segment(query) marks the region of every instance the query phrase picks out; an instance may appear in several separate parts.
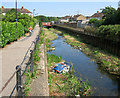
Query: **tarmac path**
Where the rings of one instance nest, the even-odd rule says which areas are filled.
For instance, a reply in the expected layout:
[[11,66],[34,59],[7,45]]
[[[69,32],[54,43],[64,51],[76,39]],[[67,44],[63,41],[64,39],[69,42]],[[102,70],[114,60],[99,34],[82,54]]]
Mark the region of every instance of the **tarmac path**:
[[[0,60],[0,64],[2,64],[2,66],[0,66],[0,76],[2,76],[2,78],[1,77],[0,79],[2,79],[2,83],[0,86],[2,85],[2,87],[12,75],[16,70],[16,66],[21,64],[28,49],[31,46],[32,42],[33,41],[34,41],[38,34],[40,29],[39,26],[40,25],[36,25],[33,31],[33,33],[29,38],[28,36],[24,37],[23,37],[17,41],[12,43],[9,45],[8,45],[4,48],[0,49],[0,55],[2,54],[2,56],[0,56]],[[14,77],[7,86],[2,93],[2,96],[10,96],[10,94],[12,91],[16,83],[16,76],[14,76]],[[25,67],[25,63],[23,63],[22,68]],[[14,94],[15,96],[15,93]]]

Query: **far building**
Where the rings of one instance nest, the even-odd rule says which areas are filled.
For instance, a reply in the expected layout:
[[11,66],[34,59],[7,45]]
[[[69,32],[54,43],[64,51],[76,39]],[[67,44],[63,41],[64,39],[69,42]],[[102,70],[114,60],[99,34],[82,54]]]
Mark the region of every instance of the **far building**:
[[[22,8],[18,8],[17,11],[18,12],[20,12],[22,14],[27,14],[33,17],[33,13],[27,9],[25,9],[22,5]],[[13,8],[4,8],[3,5],[1,9],[2,11],[3,16],[4,15],[9,11],[12,9],[15,9]]]
[[64,16],[66,17],[62,17],[59,21],[62,23],[66,23],[70,21],[68,20],[72,17],[70,16]]
[[81,22],[87,19],[86,18],[86,17],[81,14],[80,15],[78,14],[79,15],[74,15],[72,19],[74,20],[72,21],[77,21],[75,22],[81,21]]
[[70,16],[65,16],[64,19],[70,19],[72,17]]
[[104,15],[102,12],[97,11],[97,13],[93,14],[90,19],[94,18],[100,20],[101,20]]

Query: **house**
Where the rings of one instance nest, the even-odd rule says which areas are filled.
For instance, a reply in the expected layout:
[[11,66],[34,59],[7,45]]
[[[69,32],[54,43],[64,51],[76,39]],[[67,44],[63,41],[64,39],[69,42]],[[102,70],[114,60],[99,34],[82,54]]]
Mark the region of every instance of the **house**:
[[90,19],[94,18],[100,20],[101,20],[104,15],[104,14],[99,12],[98,10],[97,13],[93,14]]
[[79,21],[83,22],[81,21],[86,20],[86,17],[81,14],[79,15],[74,15],[72,19],[74,20],[72,21],[77,21],[75,22]]
[[70,19],[72,17],[70,16],[65,16],[64,19]]
[[66,17],[62,17],[59,21],[62,23],[66,22],[65,23],[69,22],[69,19],[72,17],[70,16],[64,16]]
[[86,16],[86,20],[89,20],[91,17],[92,16]]
[[65,21],[65,23],[69,22],[69,19],[63,19],[65,18],[58,20],[62,23],[64,23]]
[[[33,13],[26,9],[22,6],[22,8],[18,8],[17,11],[18,12],[20,12],[22,14],[27,14],[33,17]],[[9,11],[14,8],[4,8],[3,5],[1,9],[2,11],[3,16],[4,15]]]

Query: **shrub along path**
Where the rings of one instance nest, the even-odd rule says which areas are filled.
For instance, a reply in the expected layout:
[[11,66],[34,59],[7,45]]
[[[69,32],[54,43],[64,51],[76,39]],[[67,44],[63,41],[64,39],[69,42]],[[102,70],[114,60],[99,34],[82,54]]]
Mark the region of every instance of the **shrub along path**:
[[[16,70],[16,66],[21,64],[28,49],[32,43],[32,41],[34,41],[39,32],[40,28],[39,29],[39,25],[36,25],[34,29],[33,34],[32,33],[31,37],[26,36],[11,44],[6,46],[5,48],[1,49],[0,50],[0,54],[2,51],[2,58],[0,58],[0,61],[2,61],[2,85],[3,86],[6,82]],[[15,85],[16,81],[16,77],[14,75],[14,78],[12,80],[4,90],[2,94],[2,96],[9,96],[12,90]],[[23,66],[25,65],[24,63]]]

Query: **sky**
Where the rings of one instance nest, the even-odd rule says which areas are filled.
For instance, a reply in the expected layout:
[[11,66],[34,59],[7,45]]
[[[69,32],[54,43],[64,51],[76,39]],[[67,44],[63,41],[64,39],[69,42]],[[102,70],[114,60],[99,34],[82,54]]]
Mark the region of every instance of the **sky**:
[[[55,0],[28,0],[30,1],[26,0],[18,0],[18,8],[21,8],[22,6],[27,9],[31,11],[32,13],[34,8],[35,10],[35,14],[43,15],[48,16],[58,16],[62,17],[63,16],[70,15],[81,14],[85,16],[90,16],[97,12],[98,11],[102,11],[99,9],[104,8],[107,6],[111,6],[117,9],[118,7],[118,1],[120,0],[101,0],[101,3],[100,0],[97,0],[100,2],[98,2],[94,0],[76,0],[72,1],[74,0],[69,0],[69,3],[68,0],[58,0],[56,3]],[[6,8],[15,8],[15,0],[3,0],[2,2],[2,6],[4,6]]]

